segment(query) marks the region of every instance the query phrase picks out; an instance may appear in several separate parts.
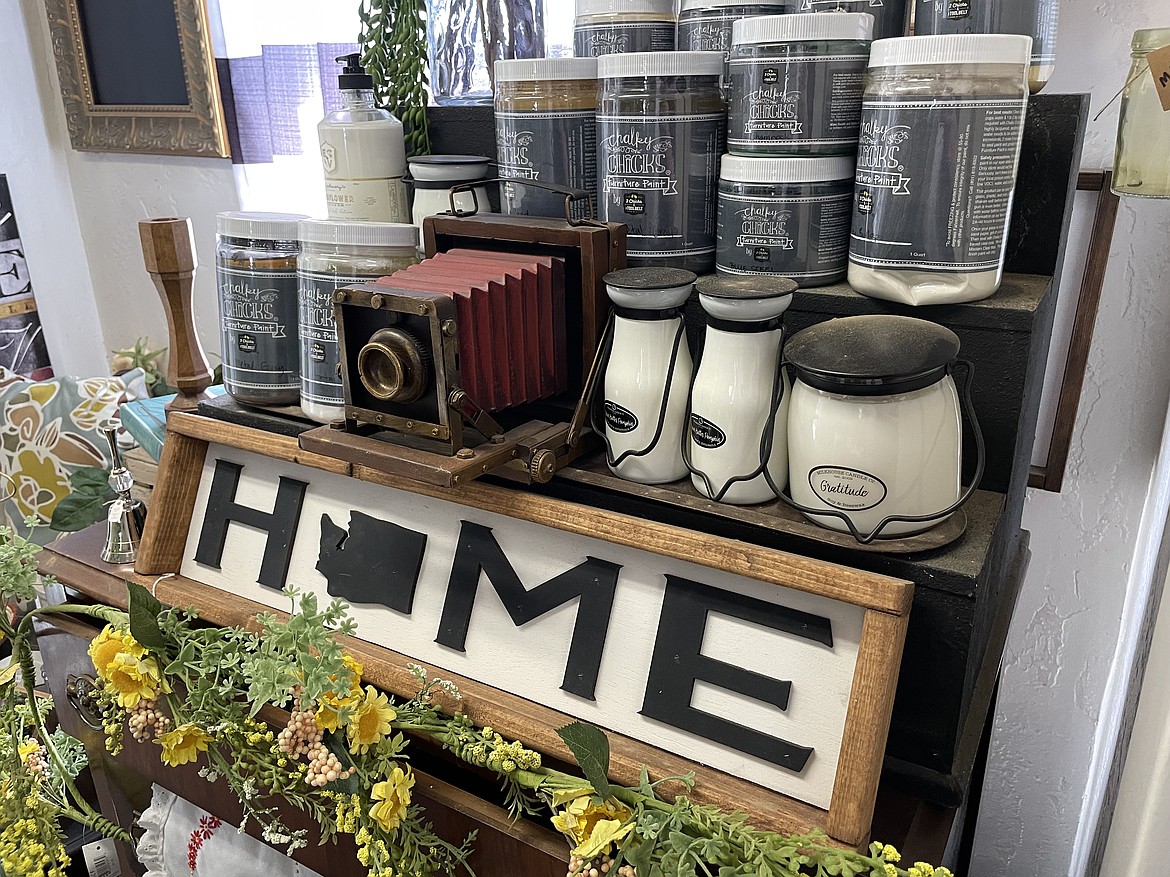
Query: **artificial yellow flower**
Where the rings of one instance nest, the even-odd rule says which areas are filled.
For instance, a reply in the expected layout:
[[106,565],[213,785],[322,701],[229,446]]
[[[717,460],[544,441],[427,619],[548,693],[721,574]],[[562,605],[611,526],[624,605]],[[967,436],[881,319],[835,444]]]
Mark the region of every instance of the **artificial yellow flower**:
[[131,636],[108,624],[97,637],[92,640],[88,651],[98,677],[108,682],[108,669],[118,654],[124,653],[136,658],[140,658],[146,656],[146,650]]
[[[552,823],[557,830],[570,837],[579,845],[584,845],[594,834],[599,823],[603,821],[615,821],[619,827],[631,822],[633,811],[612,797],[599,805],[593,803],[593,795],[586,793],[569,801],[565,810],[552,817]],[[619,835],[624,838],[625,833]]]
[[18,746],[18,754],[21,761],[26,762],[28,757],[40,749],[40,743],[34,739],[30,738]]
[[885,844],[882,848],[880,856],[889,862],[896,863],[901,860],[901,855],[895,847],[889,844]]
[[367,686],[364,697],[352,706],[352,715],[347,727],[350,752],[354,754],[365,754],[370,747],[390,733],[392,723],[397,717],[397,712],[389,705],[387,696],[379,692],[372,686]]
[[364,669],[362,665],[346,653],[342,658],[348,673],[349,694],[341,698],[335,692],[327,692],[319,699],[315,716],[317,727],[325,731],[337,731],[341,725],[340,714],[343,707],[353,708],[363,697],[361,679]]
[[589,837],[583,841],[573,850],[573,854],[587,860],[593,858],[609,849],[610,845],[619,841],[631,832],[634,826],[632,820],[624,823],[617,820],[602,819],[597,821]]
[[138,705],[141,700],[155,700],[163,686],[161,674],[157,661],[150,657],[139,657],[129,652],[120,651],[106,668],[104,681],[115,691],[119,705],[126,709],[132,709]]
[[174,767],[197,761],[199,752],[206,752],[212,737],[196,724],[188,723],[175,728],[159,738],[162,747],[161,760],[168,765]]
[[375,784],[372,790],[372,797],[375,802],[370,811],[370,815],[387,833],[396,830],[405,816],[411,800],[411,792],[415,779],[409,768],[404,772],[401,767],[395,766],[390,773],[386,781]]

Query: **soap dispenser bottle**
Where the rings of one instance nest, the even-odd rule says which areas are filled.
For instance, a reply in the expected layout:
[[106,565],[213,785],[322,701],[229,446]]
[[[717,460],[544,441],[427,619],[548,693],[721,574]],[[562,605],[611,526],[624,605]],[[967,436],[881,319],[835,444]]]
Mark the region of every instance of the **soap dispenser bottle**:
[[339,56],[336,61],[345,65],[338,79],[343,101],[342,108],[326,115],[318,125],[321,155],[325,178],[328,219],[339,220],[407,223],[411,221],[404,180],[406,165],[403,125],[394,115],[375,105],[372,78],[360,64],[360,54]]

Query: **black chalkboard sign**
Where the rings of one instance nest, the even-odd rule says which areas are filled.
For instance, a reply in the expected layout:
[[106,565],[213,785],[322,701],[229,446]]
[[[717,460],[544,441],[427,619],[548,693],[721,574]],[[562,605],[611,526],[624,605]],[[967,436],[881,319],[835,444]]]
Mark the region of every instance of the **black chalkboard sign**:
[[167,0],[77,0],[79,17],[90,75],[94,103],[98,105],[163,105],[184,106],[189,103],[175,5]]

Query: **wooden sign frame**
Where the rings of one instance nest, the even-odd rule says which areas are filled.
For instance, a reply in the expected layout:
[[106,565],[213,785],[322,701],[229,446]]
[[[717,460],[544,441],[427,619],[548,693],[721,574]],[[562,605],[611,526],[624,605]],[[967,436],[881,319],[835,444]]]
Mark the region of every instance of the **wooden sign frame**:
[[[691,799],[747,813],[758,825],[786,833],[803,833],[819,827],[842,844],[854,846],[867,843],[914,587],[909,582],[517,490],[474,482],[454,489],[426,485],[302,450],[295,440],[188,413],[170,413],[159,475],[135,572],[166,604],[192,606],[210,623],[243,624],[267,607],[179,575],[209,444],[215,444],[446,501],[708,567],[837,601],[863,610],[861,633],[829,808],[815,807],[637,740],[611,732],[611,778],[618,783],[637,785],[640,765],[648,765],[653,777],[696,773]],[[550,756],[571,762],[571,755],[554,730],[572,720],[572,716],[443,669],[430,667],[431,672],[456,682],[463,695],[463,707],[473,719]],[[365,665],[367,680],[399,696],[411,697],[418,682],[405,667],[413,658],[355,638],[345,645]]]

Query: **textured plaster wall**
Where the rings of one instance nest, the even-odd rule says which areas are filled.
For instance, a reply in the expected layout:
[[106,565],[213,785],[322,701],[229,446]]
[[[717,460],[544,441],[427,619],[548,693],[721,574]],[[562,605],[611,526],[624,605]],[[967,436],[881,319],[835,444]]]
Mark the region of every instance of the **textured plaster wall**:
[[[113,348],[131,345],[139,336],[148,336],[156,346],[167,343],[166,319],[157,293],[143,266],[137,224],[143,218],[170,216],[192,218],[199,262],[194,293],[196,322],[201,340],[210,354],[219,352],[218,313],[214,282],[215,213],[239,208],[231,163],[228,159],[80,152],[69,148],[44,9],[40,0],[20,0],[30,27],[26,45],[33,45],[38,89],[48,94],[44,109],[48,122],[59,127],[65,140],[58,144],[57,161],[67,167],[93,290],[84,300],[96,300],[105,355]],[[24,230],[24,210],[18,214]],[[8,3],[0,4],[7,15]]]
[[[1170,250],[1166,244],[1170,202],[1122,198],[1101,307],[1062,495],[1030,492],[1023,523],[1031,532],[1033,556],[1008,642],[970,877],[1071,875],[1072,851],[1082,813],[1105,686],[1113,661],[1138,528],[1170,394]],[[1128,67],[1129,40],[1135,28],[1170,25],[1170,6],[1163,0],[1106,3],[1098,0],[1062,0],[1057,72],[1049,87],[1053,91],[1091,91],[1094,115],[1123,84]],[[1117,118],[1116,104],[1096,122],[1090,121],[1081,167],[1088,169],[1111,166]]]
[[82,236],[64,151],[68,144],[59,97],[49,79],[50,57],[32,48],[41,46],[40,20],[45,17],[41,2],[0,2],[0,172],[7,177],[51,360],[58,374],[92,374],[103,370],[104,350]]

